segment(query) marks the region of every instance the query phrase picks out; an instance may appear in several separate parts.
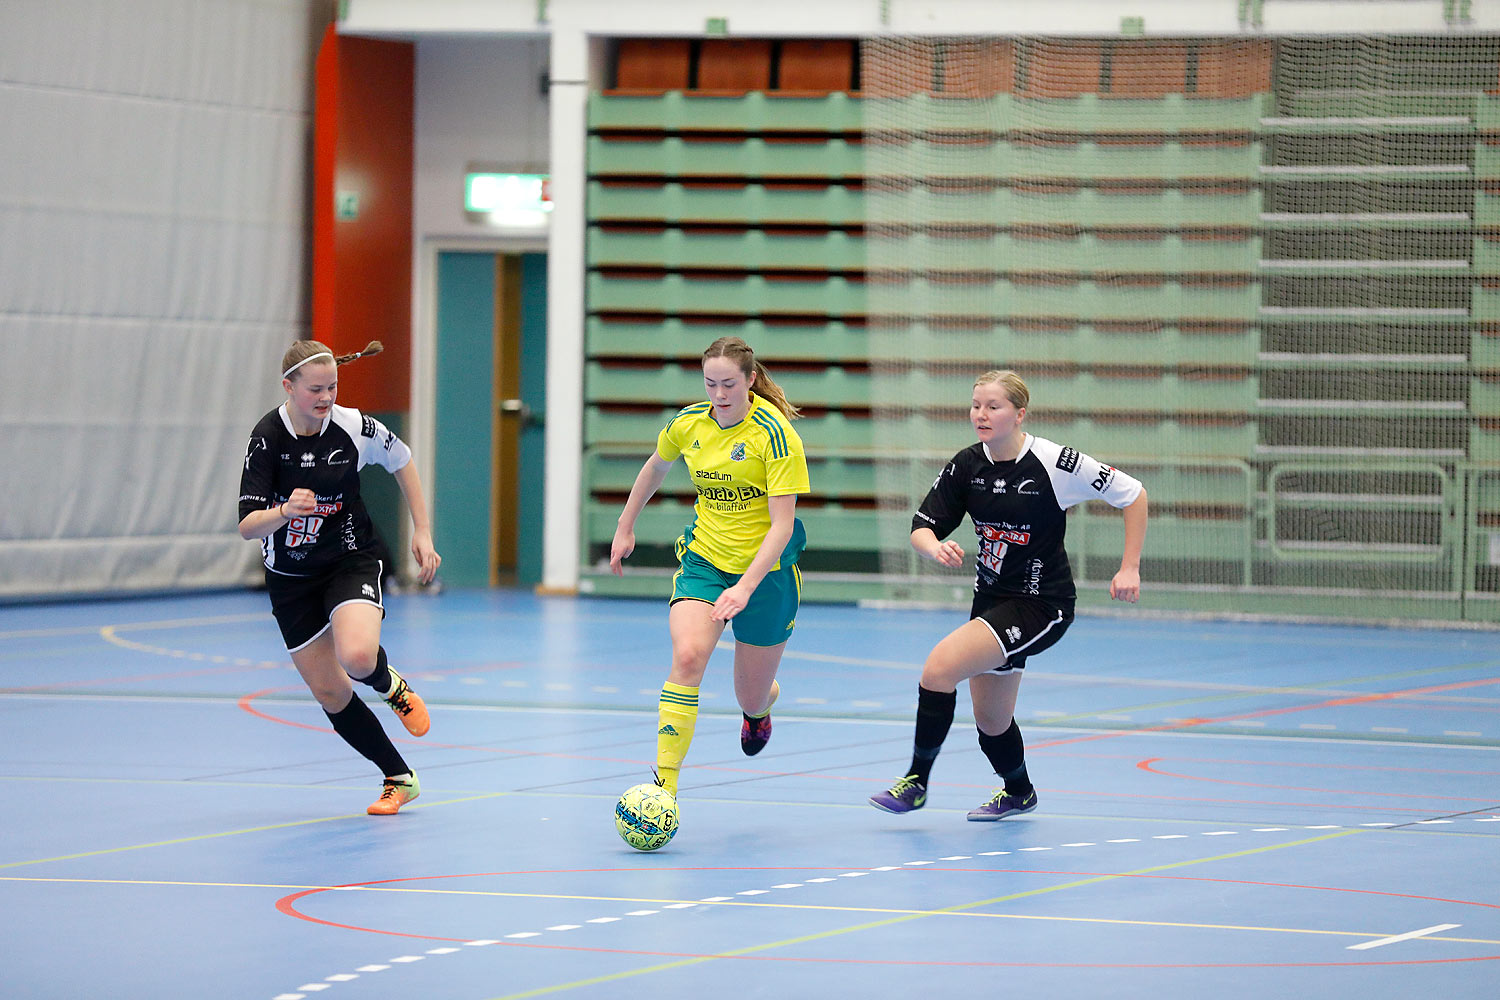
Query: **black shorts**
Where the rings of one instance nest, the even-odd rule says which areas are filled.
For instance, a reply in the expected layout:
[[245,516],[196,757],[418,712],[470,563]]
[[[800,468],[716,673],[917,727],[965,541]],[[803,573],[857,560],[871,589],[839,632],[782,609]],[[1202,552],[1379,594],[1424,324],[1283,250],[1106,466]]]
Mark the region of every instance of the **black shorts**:
[[990,629],[1006,656],[1006,662],[988,673],[1002,674],[1024,669],[1028,656],[1046,650],[1060,639],[1075,618],[1072,609],[1063,609],[1029,597],[1013,596],[997,596],[980,593],[975,596],[971,611],[971,620],[980,620]]
[[384,618],[381,584],[382,562],[368,553],[353,553],[340,561],[336,567],[319,576],[296,576],[267,571],[266,579],[273,612],[289,652],[298,651],[311,643],[330,627],[332,614],[339,606],[350,603],[364,603],[380,608]]

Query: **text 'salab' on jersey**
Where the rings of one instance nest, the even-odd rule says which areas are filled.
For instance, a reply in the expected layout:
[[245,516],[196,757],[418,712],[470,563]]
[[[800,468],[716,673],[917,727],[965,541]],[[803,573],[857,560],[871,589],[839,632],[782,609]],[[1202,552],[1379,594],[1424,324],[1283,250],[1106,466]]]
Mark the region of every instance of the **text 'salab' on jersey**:
[[277,573],[302,576],[317,575],[333,567],[347,553],[370,549],[375,541],[370,519],[360,495],[359,469],[373,462],[394,473],[411,460],[409,447],[379,421],[352,408],[334,405],[317,435],[301,437],[293,430],[285,404],[263,416],[252,432],[246,451],[239,503],[239,519],[254,511],[279,507],[298,487],[315,493],[318,507],[313,514],[295,518],[261,541],[266,568]]
[[1119,509],[1129,505],[1141,494],[1141,482],[1074,449],[1027,434],[1020,454],[1014,461],[994,462],[981,441],[956,454],[934,483],[912,521],[912,528],[929,527],[941,541],[954,531],[967,513],[974,526],[978,542],[975,591],[989,594],[1033,596],[1061,607],[1072,607],[1076,594],[1064,545],[1067,508],[1087,500],[1102,500]]
[[[743,421],[722,429],[712,415],[712,404],[707,401],[687,406],[672,418],[658,436],[657,455],[666,462],[682,456],[697,492],[694,529],[688,547],[726,573],[743,573],[752,563],[770,527],[768,496],[810,493],[810,482],[802,442],[788,420],[775,406],[752,394],[751,407]],[[782,562],[794,562],[801,545],[789,545]]]

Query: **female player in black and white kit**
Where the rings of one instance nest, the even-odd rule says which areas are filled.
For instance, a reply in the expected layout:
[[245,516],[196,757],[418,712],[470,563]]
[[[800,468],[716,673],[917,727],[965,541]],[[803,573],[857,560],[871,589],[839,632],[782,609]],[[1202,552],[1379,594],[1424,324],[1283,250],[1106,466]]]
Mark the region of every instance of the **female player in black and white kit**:
[[441,561],[433,546],[427,510],[409,447],[378,421],[354,409],[335,405],[338,366],[381,351],[378,340],[361,352],[337,357],[318,341],[297,341],[282,360],[282,386],[288,400],[260,419],[250,436],[242,475],[239,531],[244,538],[261,540],[271,607],[296,668],[329,718],[336,733],[384,772],[382,793],[366,812],[391,815],[420,794],[419,782],[369,708],[354,692],[351,678],[370,686],[394,709],[409,732],[420,737],[430,729],[429,714],[422,700],[389,664],[379,638],[382,620],[381,564],[370,519],[360,496],[359,468],[373,462],[393,473],[407,502],[413,524],[411,548],[423,584],[431,581]]
[[962,565],[963,550],[956,541],[946,540],[967,514],[974,524],[978,545],[975,593],[969,622],[947,635],[928,654],[919,686],[913,759],[906,775],[869,801],[877,807],[893,813],[907,813],[925,805],[931,769],[954,718],[957,684],[968,679],[981,748],[1004,783],[988,800],[968,813],[970,821],[990,821],[1036,809],[1037,797],[1025,768],[1023,737],[1013,717],[1020,680],[1028,658],[1052,646],[1074,620],[1075,589],[1064,547],[1066,509],[1085,500],[1101,499],[1123,510],[1125,535],[1122,562],[1110,585],[1111,598],[1134,603],[1140,596],[1139,562],[1147,524],[1147,493],[1140,482],[1069,447],[1027,434],[1022,428],[1030,393],[1021,378],[1012,371],[989,371],[976,380],[969,414],[979,441],[955,455],[936,480],[914,517],[911,544],[922,555],[950,568]]

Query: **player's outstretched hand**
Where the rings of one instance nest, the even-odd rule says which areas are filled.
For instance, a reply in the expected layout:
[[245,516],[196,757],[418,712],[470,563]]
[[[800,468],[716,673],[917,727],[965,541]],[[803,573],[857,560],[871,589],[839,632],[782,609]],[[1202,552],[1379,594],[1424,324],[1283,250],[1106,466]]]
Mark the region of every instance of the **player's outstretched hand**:
[[964,555],[963,548],[955,541],[950,539],[940,543],[931,554],[931,558],[935,561],[951,568],[958,568],[962,566]]
[[434,549],[430,531],[414,531],[411,544],[411,551],[419,567],[418,582],[424,586],[432,582],[441,563],[441,557]]
[[617,528],[611,547],[610,568],[613,575],[623,576],[623,560],[633,552],[635,545],[635,537],[633,532],[622,528]]
[[1135,603],[1139,600],[1140,590],[1140,576],[1138,570],[1129,570],[1123,568],[1116,573],[1111,582],[1110,589],[1110,595],[1112,599]]

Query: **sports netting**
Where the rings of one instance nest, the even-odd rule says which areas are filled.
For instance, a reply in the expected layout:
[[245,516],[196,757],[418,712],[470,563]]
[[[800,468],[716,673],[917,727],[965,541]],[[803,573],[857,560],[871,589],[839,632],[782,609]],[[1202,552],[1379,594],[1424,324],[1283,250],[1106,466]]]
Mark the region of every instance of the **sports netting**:
[[[1500,42],[1490,38],[1197,39],[889,39],[863,42],[860,69],[865,101],[868,291],[882,574],[890,599],[955,599],[963,583],[916,558],[908,544],[911,508],[950,455],[973,439],[966,415],[973,376],[991,367],[1017,369],[1033,390],[1027,429],[1127,470],[1148,484],[1152,516],[1142,571],[1157,603],[1186,608],[1347,616],[1500,619],[1500,340]],[[1074,511],[1068,532],[1076,576],[1096,593],[1117,568],[1123,532],[1119,513],[1093,503]]]

